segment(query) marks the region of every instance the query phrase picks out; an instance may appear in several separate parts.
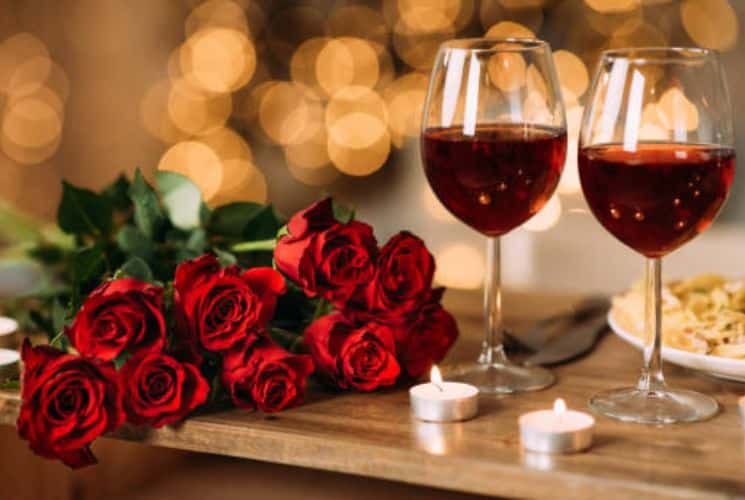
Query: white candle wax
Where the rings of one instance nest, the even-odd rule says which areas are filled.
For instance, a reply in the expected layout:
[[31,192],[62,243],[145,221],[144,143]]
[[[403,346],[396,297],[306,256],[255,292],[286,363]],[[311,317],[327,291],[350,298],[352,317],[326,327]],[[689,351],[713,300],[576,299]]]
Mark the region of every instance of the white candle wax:
[[18,330],[18,324],[16,320],[8,317],[0,316],[0,348],[15,348],[17,345],[16,338],[16,334]]
[[595,422],[592,416],[583,412],[567,410],[563,400],[557,399],[553,410],[544,410],[532,412],[522,415],[519,419],[520,434],[523,447],[529,450],[550,453],[567,453],[580,451],[590,447],[592,440],[592,430]]
[[440,376],[437,367],[433,367],[432,374],[432,382],[416,385],[410,389],[410,401],[413,414],[420,420],[435,422],[457,421],[469,419],[476,415],[478,407],[478,389],[474,386],[468,384],[455,382],[443,382]]
[[14,350],[0,348],[0,379],[6,377],[10,377],[16,374],[20,357],[18,352]]

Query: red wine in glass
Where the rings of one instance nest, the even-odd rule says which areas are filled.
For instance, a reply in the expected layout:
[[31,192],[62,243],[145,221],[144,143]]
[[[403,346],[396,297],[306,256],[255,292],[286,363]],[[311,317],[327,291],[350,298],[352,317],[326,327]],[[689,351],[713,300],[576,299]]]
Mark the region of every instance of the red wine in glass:
[[622,242],[648,257],[660,257],[676,249],[706,229],[712,222],[727,197],[735,173],[735,153],[732,148],[706,145],[666,143],[638,143],[634,151],[625,151],[620,144],[594,146],[581,149],[578,156],[579,170],[583,191],[591,210],[604,227]]
[[560,128],[523,124],[490,124],[477,126],[473,135],[464,135],[462,126],[443,128],[427,128],[422,135],[422,151],[426,175],[433,190],[442,203],[458,218],[480,232],[489,236],[500,236],[519,226],[539,211],[555,191],[563,168],[566,151],[566,132]]

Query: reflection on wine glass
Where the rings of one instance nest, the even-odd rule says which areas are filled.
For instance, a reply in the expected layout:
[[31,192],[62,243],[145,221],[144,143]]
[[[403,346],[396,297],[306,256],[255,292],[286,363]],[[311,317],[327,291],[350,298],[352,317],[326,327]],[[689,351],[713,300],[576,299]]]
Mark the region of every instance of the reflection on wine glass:
[[541,367],[524,367],[510,363],[503,350],[499,259],[499,237],[522,224],[541,209],[555,191],[564,165],[567,144],[564,111],[550,49],[547,43],[537,39],[455,39],[443,44],[438,53],[432,73],[424,111],[421,145],[423,162],[428,182],[443,205],[459,219],[488,237],[485,294],[486,337],[478,361],[459,367],[454,375],[461,380],[474,384],[484,393],[504,393],[541,389],[553,383],[555,376]]
[[603,226],[618,239],[647,258],[646,283],[644,367],[638,384],[634,387],[613,390],[596,395],[589,402],[596,412],[622,420],[655,424],[702,420],[716,413],[718,406],[714,399],[695,392],[668,388],[663,378],[661,352],[661,258],[682,245],[709,227],[725,201],[735,173],[735,156],[729,98],[718,56],[715,52],[702,49],[665,48],[611,50],[604,53],[599,64],[582,124],[578,160],[582,188],[590,209]]

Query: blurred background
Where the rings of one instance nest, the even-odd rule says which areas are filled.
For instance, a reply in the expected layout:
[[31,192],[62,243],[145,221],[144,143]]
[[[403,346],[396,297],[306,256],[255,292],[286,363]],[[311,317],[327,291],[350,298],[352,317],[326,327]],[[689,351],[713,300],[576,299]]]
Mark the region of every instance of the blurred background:
[[[551,43],[566,105],[570,151],[558,192],[540,214],[503,239],[503,276],[510,288],[579,293],[618,291],[642,274],[642,259],[616,241],[590,216],[580,191],[575,157],[578,128],[592,71],[602,49],[668,45],[699,46],[721,50],[732,93],[738,150],[745,146],[745,86],[738,84],[745,70],[745,46],[740,31],[745,19],[745,0],[413,0],[353,1],[337,0],[1,0],[0,5],[0,204],[16,207],[43,222],[53,222],[63,180],[97,190],[109,184],[122,172],[131,175],[138,166],[150,177],[157,169],[177,171],[195,180],[212,206],[238,201],[270,202],[287,215],[327,192],[356,207],[360,217],[373,224],[381,241],[402,228],[421,234],[438,259],[437,281],[454,289],[472,290],[476,309],[484,271],[482,237],[451,217],[435,198],[422,175],[418,136],[429,71],[439,44],[454,37],[541,37]],[[160,450],[105,439],[95,448],[102,464],[77,475],[32,455],[10,427],[0,428],[0,498],[132,498],[192,498],[209,498],[208,486],[221,485],[221,498],[245,498],[247,491],[283,498],[435,498],[457,498],[448,494],[312,471],[270,469],[259,464]],[[728,204],[714,227],[665,260],[667,277],[705,271],[745,274],[741,249],[745,247],[743,175],[737,175]],[[291,476],[301,479],[293,483],[271,479]]]
[[[427,0],[350,1],[338,0],[172,0],[168,2],[147,0],[3,0],[0,11],[0,199],[42,220],[53,220],[63,180],[97,190],[139,166],[150,176],[157,169],[181,172],[199,184],[210,206],[239,201],[272,202],[286,215],[328,192],[357,207],[359,216],[373,224],[381,241],[399,229],[411,229],[425,238],[438,259],[437,281],[452,288],[479,289],[483,274],[483,238],[451,217],[433,196],[420,169],[418,134],[429,71],[439,44],[454,37],[540,37],[551,43],[567,109],[570,149],[559,191],[539,215],[504,239],[504,278],[511,287],[582,291],[614,291],[627,285],[641,270],[641,259],[610,237],[588,213],[580,192],[575,157],[579,123],[592,71],[601,51],[612,47],[676,45],[709,47],[722,51],[732,94],[739,146],[745,144],[742,106],[745,88],[737,83],[745,68],[745,52],[739,27],[745,19],[745,2],[721,0]],[[728,205],[714,228],[667,259],[669,275],[709,270],[742,273],[738,251],[745,242],[739,223],[745,213],[745,197],[739,194],[745,180],[738,175]]]

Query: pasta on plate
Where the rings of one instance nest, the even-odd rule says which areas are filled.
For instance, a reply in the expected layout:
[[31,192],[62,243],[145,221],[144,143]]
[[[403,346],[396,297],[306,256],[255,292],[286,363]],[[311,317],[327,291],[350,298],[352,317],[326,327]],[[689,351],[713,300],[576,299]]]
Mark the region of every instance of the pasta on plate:
[[[688,279],[673,281],[664,286],[662,291],[663,331],[663,342],[666,346],[691,352],[736,359],[745,359],[745,280],[729,280],[716,274],[703,274]],[[644,293],[643,282],[637,282],[629,291],[613,298],[612,314],[615,321],[626,330],[641,338],[644,334]]]

